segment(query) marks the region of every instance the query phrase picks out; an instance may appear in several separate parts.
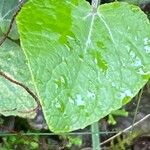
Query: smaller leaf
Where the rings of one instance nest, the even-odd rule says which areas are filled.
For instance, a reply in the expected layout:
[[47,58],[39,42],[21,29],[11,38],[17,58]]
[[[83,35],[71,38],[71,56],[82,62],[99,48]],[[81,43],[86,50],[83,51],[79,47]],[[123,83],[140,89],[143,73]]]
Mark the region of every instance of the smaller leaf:
[[[37,106],[37,104],[34,98],[22,87],[18,85],[11,82],[2,76],[0,74],[0,86],[1,84],[0,93],[0,113],[6,116],[13,115],[22,117],[33,118],[36,114],[34,110]],[[25,58],[21,49],[17,44],[9,40],[6,40],[0,48],[0,71],[3,72],[9,77],[14,80],[16,80],[23,84],[27,87],[33,92],[35,91],[31,82],[30,73],[27,66]]]
[[[4,35],[8,30],[10,25],[11,19],[12,21],[13,16],[18,9],[19,1],[15,0],[1,0],[0,5],[1,5],[0,8],[0,29]],[[12,39],[16,40],[19,39],[19,36],[17,27],[15,21],[14,22],[12,26],[12,28],[8,36]]]

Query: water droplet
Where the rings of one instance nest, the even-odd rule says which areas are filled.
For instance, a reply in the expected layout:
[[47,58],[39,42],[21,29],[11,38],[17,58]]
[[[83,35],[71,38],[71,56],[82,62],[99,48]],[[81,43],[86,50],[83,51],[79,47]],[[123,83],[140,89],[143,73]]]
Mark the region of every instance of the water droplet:
[[129,47],[131,46],[126,45],[128,46],[125,46],[128,52],[129,52],[131,48]]
[[150,39],[147,38],[149,37],[145,37],[144,40],[144,50],[147,52],[145,53],[150,53]]
[[54,103],[54,105],[58,110],[59,111],[63,113],[65,112],[65,106],[63,102],[57,99],[56,100]]
[[126,90],[125,92],[127,96],[132,96],[132,94],[130,90]]
[[130,56],[133,58],[135,58],[136,55],[135,54],[132,50],[130,53]]
[[87,39],[85,47],[87,47],[91,45],[91,39],[89,37],[88,40]]
[[114,82],[111,83],[112,87],[115,87],[116,86]]
[[76,97],[75,101],[76,101],[77,106],[84,106],[85,104],[85,103],[81,95],[77,94]]
[[132,97],[133,94],[132,94],[130,90],[126,90],[120,94],[121,99],[124,99],[126,97]]
[[70,102],[68,103],[74,104],[74,101],[70,96],[68,101]]
[[87,97],[91,99],[95,99],[95,94],[89,91],[87,93]]
[[147,36],[145,39],[144,37],[144,44],[147,45],[149,41]]
[[137,66],[142,66],[142,64],[141,60],[137,57],[134,62],[134,66],[139,67]]
[[95,64],[98,64],[98,62],[96,58],[94,60]]
[[139,41],[138,40],[137,36],[133,37],[135,38],[135,41]]
[[142,76],[144,73],[144,72],[142,68],[139,68],[139,72]]
[[55,105],[56,108],[61,108],[60,102],[59,104],[58,101]]
[[144,51],[145,49],[146,53],[150,53],[150,46],[146,45],[145,47],[144,45]]
[[150,71],[149,73],[149,71],[144,71],[144,68],[142,67],[138,69],[138,72],[141,76],[142,74],[145,79],[149,78]]
[[60,79],[62,83],[65,83],[65,80],[63,76],[61,76]]

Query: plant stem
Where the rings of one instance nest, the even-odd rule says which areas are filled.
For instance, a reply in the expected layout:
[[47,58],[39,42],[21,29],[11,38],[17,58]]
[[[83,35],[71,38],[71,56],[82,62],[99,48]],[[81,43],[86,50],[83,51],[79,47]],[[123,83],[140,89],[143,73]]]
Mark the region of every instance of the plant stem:
[[99,130],[99,125],[97,121],[95,124],[94,122],[91,126],[92,136],[92,142],[93,150],[100,150],[100,143]]
[[[99,126],[97,121],[95,124],[94,122],[91,126],[92,136],[92,140],[93,150],[100,150],[100,141],[99,137],[100,139],[99,134]],[[101,1],[102,0],[92,0],[92,5],[94,14],[96,11],[97,13],[97,9]]]
[[92,0],[92,6],[94,11],[96,11],[98,7],[101,2],[101,0]]

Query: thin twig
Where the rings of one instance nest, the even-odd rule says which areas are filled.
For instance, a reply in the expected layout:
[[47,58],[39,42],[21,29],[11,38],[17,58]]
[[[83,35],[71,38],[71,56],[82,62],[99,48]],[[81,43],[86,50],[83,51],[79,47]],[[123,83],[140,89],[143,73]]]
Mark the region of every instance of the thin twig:
[[[31,111],[35,110],[38,110],[40,107],[41,106],[38,98],[29,88],[22,83],[16,80],[11,78],[10,76],[6,75],[6,73],[0,71],[0,76],[2,76],[6,79],[15,84],[21,87],[27,91],[32,97],[36,102],[38,106],[34,109]],[[21,112],[21,111],[20,110],[20,112]],[[24,112],[23,111],[23,113],[24,113]]]
[[120,132],[108,139],[101,143],[100,146],[105,144],[109,142],[123,133],[133,128],[133,126],[135,126],[139,124],[145,120],[150,117],[150,114],[147,115],[143,118],[138,121],[132,125]]
[[99,124],[100,123],[96,122],[91,125],[92,137],[92,144],[93,150],[100,150],[101,149],[99,145],[100,145],[100,141],[99,130]]
[[[143,88],[142,88],[138,95],[137,101],[138,99],[136,109],[135,111],[133,120],[132,125],[134,125],[138,111],[141,99],[143,92]],[[133,126],[132,128],[132,132],[131,130],[130,139],[133,132]]]

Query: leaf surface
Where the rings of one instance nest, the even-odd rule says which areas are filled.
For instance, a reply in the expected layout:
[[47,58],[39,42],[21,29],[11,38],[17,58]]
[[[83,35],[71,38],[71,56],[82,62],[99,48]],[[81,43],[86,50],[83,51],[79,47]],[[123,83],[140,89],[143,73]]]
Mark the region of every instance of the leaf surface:
[[1,84],[0,93],[0,113],[6,116],[8,116],[13,115],[22,117],[33,118],[36,114],[34,110],[37,106],[37,103],[36,103],[34,98],[22,87],[12,82],[3,76],[1,76],[1,72],[5,74],[8,77],[24,85],[29,88],[33,93],[34,91],[34,87],[31,81],[31,78],[29,70],[27,66],[26,60],[22,50],[21,49],[17,44],[9,40],[6,40],[0,48],[0,86]]
[[102,118],[111,112],[118,109],[124,104],[131,100],[144,85],[148,80],[150,76],[149,72],[150,68],[149,58],[150,54],[150,25],[146,16],[138,7],[124,3],[117,2],[103,5],[101,5],[95,13],[89,3],[82,0],[32,0],[25,5],[17,18],[17,22],[21,38],[22,47],[25,53],[31,73],[34,85],[38,94],[43,110],[45,118],[50,129],[54,132],[66,132],[82,128]]
[[[19,1],[17,0],[1,0],[0,3],[0,29],[3,34],[5,34],[7,31],[10,25],[10,23],[12,19],[14,14],[15,14],[19,7]],[[19,39],[19,36],[16,24],[16,22],[14,22],[12,26],[12,28],[9,34],[9,37],[15,40]]]

